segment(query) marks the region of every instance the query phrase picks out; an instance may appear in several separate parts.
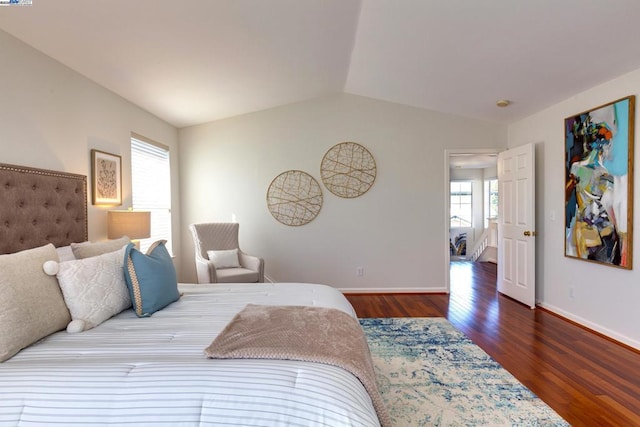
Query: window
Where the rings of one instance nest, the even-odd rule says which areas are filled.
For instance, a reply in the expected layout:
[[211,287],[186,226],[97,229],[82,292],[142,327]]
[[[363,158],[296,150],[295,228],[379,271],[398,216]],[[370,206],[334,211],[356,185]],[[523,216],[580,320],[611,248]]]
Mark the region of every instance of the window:
[[494,179],[485,180],[484,185],[484,209],[485,215],[484,224],[484,228],[488,228],[489,224],[489,219],[497,218],[498,214],[498,180],[494,178]]
[[472,181],[454,181],[450,183],[450,227],[472,227]]
[[144,253],[152,243],[158,240],[167,240],[166,248],[172,253],[171,236],[171,202],[170,157],[169,148],[158,143],[153,142],[135,134],[131,139],[132,196],[132,207],[136,210],[151,211],[151,238],[140,240],[140,249]]

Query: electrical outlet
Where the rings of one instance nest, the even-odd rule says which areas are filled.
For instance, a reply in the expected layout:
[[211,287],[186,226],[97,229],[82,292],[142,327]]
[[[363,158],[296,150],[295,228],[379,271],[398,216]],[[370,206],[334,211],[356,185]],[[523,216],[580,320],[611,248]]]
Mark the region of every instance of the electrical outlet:
[[363,277],[364,275],[364,268],[362,267],[357,267],[356,270],[356,276],[359,277]]
[[569,296],[572,300],[575,296],[574,287],[573,286],[569,288]]

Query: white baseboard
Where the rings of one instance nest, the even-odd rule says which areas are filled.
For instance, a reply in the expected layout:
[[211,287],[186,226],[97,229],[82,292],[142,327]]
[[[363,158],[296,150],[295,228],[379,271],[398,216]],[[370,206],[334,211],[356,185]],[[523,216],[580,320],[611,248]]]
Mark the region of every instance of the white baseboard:
[[563,310],[550,304],[539,302],[538,305],[543,308],[556,314],[579,324],[585,327],[602,334],[614,340],[629,346],[640,351],[640,342],[620,334],[607,328]]
[[[433,287],[427,288],[415,287],[399,288],[395,287],[391,288],[383,287],[378,288],[335,288],[342,293],[391,293],[389,294],[398,293],[427,293],[431,294],[436,293],[448,293],[446,287]],[[265,283],[279,283],[269,276],[265,274],[264,277]],[[300,282],[303,283],[312,283],[310,282]]]
[[447,289],[443,287],[439,288],[399,288],[396,287],[392,288],[336,288],[344,294],[355,293],[418,293],[447,293]]

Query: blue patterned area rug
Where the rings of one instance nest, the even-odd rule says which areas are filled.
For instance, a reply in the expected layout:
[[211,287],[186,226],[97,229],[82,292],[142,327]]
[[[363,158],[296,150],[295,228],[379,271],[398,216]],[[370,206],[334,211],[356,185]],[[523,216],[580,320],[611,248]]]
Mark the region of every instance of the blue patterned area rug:
[[360,320],[368,340],[378,379],[381,394],[396,427],[424,426],[568,426],[569,424],[486,353],[444,318],[374,318]]

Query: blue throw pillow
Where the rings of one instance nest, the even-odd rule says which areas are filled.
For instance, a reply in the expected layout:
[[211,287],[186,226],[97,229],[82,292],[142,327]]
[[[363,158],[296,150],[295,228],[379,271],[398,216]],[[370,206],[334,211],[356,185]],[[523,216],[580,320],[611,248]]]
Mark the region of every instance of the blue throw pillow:
[[177,275],[170,255],[165,246],[165,239],[154,243],[145,254],[136,249],[132,242],[125,249],[124,269],[126,282],[128,288],[135,313],[139,317],[148,317],[180,298],[177,286]]

